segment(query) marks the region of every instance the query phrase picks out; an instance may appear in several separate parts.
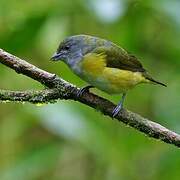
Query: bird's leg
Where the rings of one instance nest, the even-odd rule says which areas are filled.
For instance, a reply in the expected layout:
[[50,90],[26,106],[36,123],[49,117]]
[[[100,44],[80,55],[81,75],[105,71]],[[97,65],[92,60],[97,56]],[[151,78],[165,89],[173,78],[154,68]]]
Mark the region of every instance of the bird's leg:
[[126,93],[123,93],[122,97],[120,101],[113,111],[112,114],[113,118],[116,116],[123,107],[124,100],[126,96]]
[[90,88],[94,88],[94,86],[91,85],[81,88],[80,89],[78,92],[77,96],[79,97],[82,96],[83,93],[85,92],[89,92],[89,90]]

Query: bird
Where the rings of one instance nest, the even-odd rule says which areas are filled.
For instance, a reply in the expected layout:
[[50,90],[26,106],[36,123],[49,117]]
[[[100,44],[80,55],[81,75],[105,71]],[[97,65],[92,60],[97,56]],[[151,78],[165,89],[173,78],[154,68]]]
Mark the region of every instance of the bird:
[[109,94],[122,94],[122,98],[112,112],[112,117],[114,117],[123,109],[123,105],[127,92],[138,84],[143,83],[147,83],[158,84],[166,87],[165,84],[154,79],[147,71],[143,66],[139,59],[135,56],[128,52],[123,48],[108,40],[93,36],[81,34],[67,37],[59,44],[57,50],[51,58],[51,60],[56,61],[63,61],[73,72],[75,74],[90,85],[80,88],[77,96],[82,96],[83,93],[87,91],[91,88],[96,88]]

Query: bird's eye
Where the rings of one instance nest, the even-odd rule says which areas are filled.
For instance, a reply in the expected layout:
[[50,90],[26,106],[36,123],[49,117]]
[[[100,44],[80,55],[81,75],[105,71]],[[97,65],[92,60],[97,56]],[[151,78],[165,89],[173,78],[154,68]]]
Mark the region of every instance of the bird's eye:
[[65,46],[64,48],[65,50],[69,50],[70,48],[70,46]]

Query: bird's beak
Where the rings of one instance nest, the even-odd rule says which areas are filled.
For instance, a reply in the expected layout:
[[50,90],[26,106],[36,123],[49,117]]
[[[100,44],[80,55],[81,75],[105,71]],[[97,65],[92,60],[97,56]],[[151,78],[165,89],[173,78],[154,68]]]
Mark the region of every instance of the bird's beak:
[[56,61],[60,60],[64,58],[64,53],[62,52],[57,53],[57,51],[51,58],[52,61]]

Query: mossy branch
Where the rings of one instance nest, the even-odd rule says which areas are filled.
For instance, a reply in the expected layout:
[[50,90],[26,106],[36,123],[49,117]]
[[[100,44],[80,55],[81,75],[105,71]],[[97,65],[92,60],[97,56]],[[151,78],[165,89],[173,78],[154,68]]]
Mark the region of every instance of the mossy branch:
[[[82,97],[78,97],[78,93],[79,89],[75,86],[55,75],[38,68],[35,66],[19,58],[8,53],[1,49],[0,50],[0,62],[10,68],[15,70],[17,73],[22,74],[35,80],[39,82],[47,87],[47,89],[38,91],[18,91],[0,90],[0,102],[7,101],[25,102],[36,103],[49,103],[57,101],[59,99],[66,99],[78,101],[100,111],[105,115],[112,117],[112,112],[115,107],[113,103],[103,98],[91,93],[87,92],[83,93]],[[180,147],[180,135],[164,127],[159,124],[142,117],[135,113],[129,111],[124,108],[116,117],[116,119],[136,129],[141,132],[145,133],[147,136],[152,137],[173,145]]]

